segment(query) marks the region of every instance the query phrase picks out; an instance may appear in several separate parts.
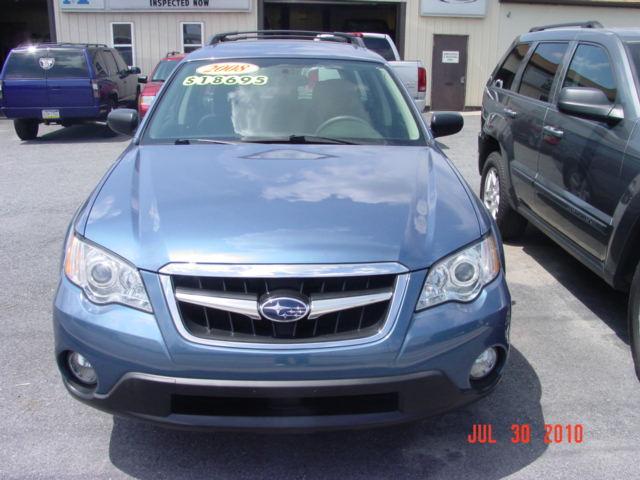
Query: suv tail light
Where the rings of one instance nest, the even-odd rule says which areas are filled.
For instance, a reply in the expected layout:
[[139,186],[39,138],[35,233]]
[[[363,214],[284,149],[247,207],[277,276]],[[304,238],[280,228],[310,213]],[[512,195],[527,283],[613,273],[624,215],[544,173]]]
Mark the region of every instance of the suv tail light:
[[91,83],[93,92],[93,95],[95,99],[99,99],[100,97],[100,92],[98,83],[96,81],[92,81]]
[[422,67],[418,67],[418,92],[426,92],[427,83],[426,74],[426,68]]

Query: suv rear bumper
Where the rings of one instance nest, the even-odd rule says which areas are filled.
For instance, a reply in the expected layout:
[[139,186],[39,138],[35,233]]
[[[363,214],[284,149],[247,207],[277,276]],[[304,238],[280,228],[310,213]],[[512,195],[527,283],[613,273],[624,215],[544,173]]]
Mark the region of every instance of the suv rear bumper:
[[180,378],[134,373],[127,374],[105,395],[85,392],[65,379],[65,385],[72,395],[91,406],[105,411],[177,428],[194,429],[308,431],[391,425],[427,417],[477,400],[493,389],[500,378],[495,378],[481,390],[460,391],[443,373],[432,371],[422,373],[388,377],[316,381],[247,381]]
[[[75,107],[44,107],[40,108],[26,107],[4,107],[0,110],[8,119],[36,119],[42,120],[42,110],[58,110],[60,113],[60,121],[67,119],[96,119],[102,117],[106,112],[105,107],[95,106],[79,106]],[[51,120],[52,124],[59,120]]]

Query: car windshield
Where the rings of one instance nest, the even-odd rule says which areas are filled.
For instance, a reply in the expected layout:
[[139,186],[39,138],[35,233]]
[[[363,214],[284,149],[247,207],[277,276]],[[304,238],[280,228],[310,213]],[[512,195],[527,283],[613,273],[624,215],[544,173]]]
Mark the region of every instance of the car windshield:
[[156,82],[164,82],[175,69],[179,63],[179,61],[164,60],[159,63],[154,72],[151,81]]
[[185,63],[173,78],[168,88],[153,112],[143,138],[143,142],[154,143],[205,141],[225,141],[291,143],[343,143],[366,144],[423,145],[424,140],[416,118],[393,78],[383,65],[371,62],[307,59],[262,59],[212,62],[211,60]]
[[396,60],[395,55],[388,40],[383,37],[366,37],[366,35],[363,39],[366,47],[371,50],[379,54],[388,61],[392,61]]

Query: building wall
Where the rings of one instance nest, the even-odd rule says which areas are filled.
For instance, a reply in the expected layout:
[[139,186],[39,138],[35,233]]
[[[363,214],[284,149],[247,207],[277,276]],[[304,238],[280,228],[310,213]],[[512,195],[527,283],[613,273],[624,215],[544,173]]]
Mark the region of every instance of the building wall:
[[[476,107],[481,105],[484,86],[488,77],[501,57],[515,38],[534,26],[558,23],[593,20],[597,20],[607,27],[637,27],[640,16],[640,8],[562,6],[500,3],[496,0],[489,0],[485,18],[423,17],[419,16],[419,0],[408,0],[405,43],[405,58],[422,60],[428,72],[432,71],[433,34],[446,34],[469,35],[466,93],[466,106]],[[429,78],[427,89],[427,98],[429,104],[432,92]]]
[[405,48],[404,57],[408,60],[418,59],[422,61],[427,69],[428,74],[427,91],[427,103],[430,104],[431,94],[431,83],[433,39],[435,34],[469,35],[467,50],[466,106],[476,106],[481,104],[483,88],[489,73],[493,70],[496,60],[507,46],[499,46],[496,33],[499,27],[498,21],[500,5],[497,0],[488,0],[487,16],[483,18],[425,17],[419,16],[420,0],[408,0],[406,8],[407,14],[405,34]]
[[[637,26],[637,20],[640,16],[640,8],[562,6],[502,3],[497,0],[488,0],[487,15],[483,18],[423,17],[419,14],[420,0],[406,0],[405,44],[404,55],[407,60],[420,59],[425,65],[428,72],[432,72],[432,59],[433,39],[435,34],[468,35],[468,57],[466,87],[466,106],[471,107],[480,106],[486,80],[500,58],[516,36],[537,25],[585,20],[598,20],[607,27],[626,26]],[[258,28],[256,0],[250,13],[118,13],[60,12],[58,2],[54,2],[58,41],[111,43],[110,22],[129,21],[134,23],[136,62],[144,73],[149,73],[160,58],[169,51],[181,49],[180,21],[201,21],[205,23],[204,39],[217,32]],[[429,105],[432,93],[430,76],[428,73],[427,97]]]
[[509,45],[520,32],[527,32],[532,26],[550,24],[580,21],[597,20],[606,27],[638,27],[640,18],[640,8],[597,7],[562,6],[550,5],[501,4],[499,40],[502,45]]
[[180,22],[204,22],[204,42],[209,36],[223,31],[244,30],[257,28],[257,15],[255,9],[247,13],[182,13],[152,12],[148,13],[78,12],[61,12],[57,1],[55,2],[56,29],[58,41],[96,43],[111,45],[111,22],[134,22],[134,29],[136,62],[144,74],[149,74],[160,59],[170,51],[180,51],[182,43],[180,28]]

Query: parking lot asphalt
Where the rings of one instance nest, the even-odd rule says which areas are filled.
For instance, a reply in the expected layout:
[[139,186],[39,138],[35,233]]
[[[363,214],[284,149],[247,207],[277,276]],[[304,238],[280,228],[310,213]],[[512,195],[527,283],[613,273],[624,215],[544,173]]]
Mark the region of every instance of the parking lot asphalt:
[[[42,127],[39,140],[23,143],[15,136],[11,122],[0,119],[0,259],[4,273],[0,277],[0,324],[2,328],[0,358],[0,478],[260,478],[332,478],[501,479],[578,478],[583,479],[640,478],[640,384],[634,375],[626,326],[626,296],[615,291],[532,227],[521,241],[506,246],[508,280],[515,303],[511,333],[512,349],[504,379],[492,395],[466,408],[415,424],[376,430],[296,435],[283,434],[195,433],[169,430],[117,418],[92,409],[72,399],[61,384],[53,357],[51,310],[65,229],[73,213],[128,142],[126,138],[110,136],[104,126]],[[463,133],[443,139],[440,144],[476,191],[480,183],[476,165],[476,137],[479,127],[479,115],[469,113]],[[544,443],[545,424],[583,424],[583,442],[554,444]],[[473,424],[491,425],[496,443],[481,445],[467,443]],[[512,424],[530,424],[531,440],[529,444],[512,444]]]

